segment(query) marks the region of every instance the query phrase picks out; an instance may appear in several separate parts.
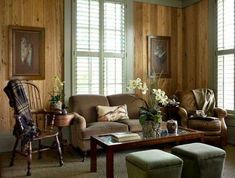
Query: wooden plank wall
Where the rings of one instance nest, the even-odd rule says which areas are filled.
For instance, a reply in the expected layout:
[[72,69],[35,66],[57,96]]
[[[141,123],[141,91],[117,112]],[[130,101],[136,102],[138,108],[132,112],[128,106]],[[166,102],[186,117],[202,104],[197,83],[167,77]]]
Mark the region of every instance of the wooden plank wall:
[[135,76],[143,79],[144,81],[149,82],[147,71],[147,53],[148,55],[147,46],[147,35],[164,36],[171,36],[171,77],[169,78],[161,79],[159,88],[164,89],[168,94],[172,94],[178,89],[182,89],[183,84],[182,83],[182,44],[183,40],[182,35],[182,22],[183,18],[182,13],[182,9],[178,8],[168,7],[152,4],[138,2],[134,2],[134,31],[135,33],[134,38],[135,50]]
[[64,7],[63,0],[1,0],[0,3],[0,70],[0,99],[1,103],[0,110],[0,130],[3,132],[11,132],[13,128],[14,120],[12,117],[12,111],[9,107],[8,100],[3,91],[4,86],[6,86],[8,79],[8,65],[9,61],[8,48],[8,25],[18,25],[27,26],[44,27],[45,29],[45,80],[33,81],[40,89],[44,103],[44,107],[48,107],[49,93],[52,89],[52,77],[55,75],[63,76],[63,21]]
[[134,34],[135,42],[135,77],[140,77],[145,81],[149,82],[147,71],[147,35],[166,36],[171,36],[171,77],[160,80],[160,88],[164,89],[168,95],[172,95],[178,90],[192,89],[200,87],[207,87],[208,83],[208,9],[208,0],[201,0],[200,2],[183,9],[168,7],[145,3],[137,2],[134,3],[134,28],[135,36]]
[[183,30],[184,45],[183,50],[184,48],[183,69],[182,73],[184,77],[183,86],[184,89],[190,89],[208,87],[208,72],[211,70],[209,65],[208,58],[208,53],[209,49],[208,42],[208,0],[201,0],[200,3],[196,3],[196,4],[183,9],[183,22],[184,32]]

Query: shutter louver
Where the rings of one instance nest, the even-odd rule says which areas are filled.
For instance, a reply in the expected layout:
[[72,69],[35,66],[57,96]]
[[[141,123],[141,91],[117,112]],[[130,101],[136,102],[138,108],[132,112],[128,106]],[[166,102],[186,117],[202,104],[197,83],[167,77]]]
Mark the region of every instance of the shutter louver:
[[235,29],[234,22],[234,0],[218,0],[217,3],[217,94],[218,106],[222,107],[229,110],[234,110],[235,106],[234,100],[235,98],[234,93],[235,95],[234,81],[235,83],[235,75],[234,48],[234,27]]
[[98,0],[76,0],[76,7],[75,44],[75,53],[74,68],[73,72],[74,82],[73,86],[75,94],[105,94],[105,95],[118,93],[122,93],[125,83],[126,71],[123,70],[126,57],[125,56],[125,18],[125,0],[114,1]]

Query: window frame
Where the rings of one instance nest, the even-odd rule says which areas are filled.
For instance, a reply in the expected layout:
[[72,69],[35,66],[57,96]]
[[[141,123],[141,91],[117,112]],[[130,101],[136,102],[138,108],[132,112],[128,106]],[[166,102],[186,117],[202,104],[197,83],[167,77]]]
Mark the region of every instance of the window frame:
[[[128,53],[133,54],[133,51],[130,51],[130,49],[127,49],[128,44],[128,40],[130,40],[129,44],[132,40],[127,38],[130,32],[128,29],[128,21],[131,19],[127,17],[131,14],[126,13],[128,12],[128,1],[124,0],[98,0],[99,2],[99,17],[100,21],[99,28],[100,28],[99,33],[99,44],[100,46],[98,54],[100,64],[99,73],[99,94],[105,94],[104,91],[104,79],[103,74],[105,69],[104,68],[104,63],[105,53],[103,48],[104,36],[104,3],[106,2],[110,2],[123,3],[124,1],[125,15],[124,13],[125,19],[125,45],[123,55],[122,68],[124,72],[123,71],[122,78],[122,93],[126,91],[126,85],[128,80],[132,78],[133,74],[131,74],[130,76],[130,70],[128,73],[127,67],[130,63],[131,65],[131,72],[133,73],[133,62],[128,57]],[[76,86],[75,67],[76,58],[78,55],[78,53],[84,53],[82,52],[78,52],[76,49],[76,38],[75,40],[76,34],[76,0],[74,0],[72,4],[73,9],[72,12],[72,42],[72,55],[71,76],[71,93],[72,95],[76,94]],[[110,56],[114,57],[118,57],[117,56],[113,56],[111,53]],[[130,35],[131,38],[134,35]],[[91,52],[86,52],[89,53]],[[132,56],[134,55],[129,55]]]
[[[216,92],[217,104],[219,103],[218,98],[219,98],[218,95],[218,57],[222,55],[233,55],[234,57],[234,62],[235,60],[235,17],[234,19],[234,44],[233,48],[229,49],[218,49],[218,0],[214,0],[215,4],[214,9],[216,17],[215,20],[215,26],[214,26],[216,30],[215,31],[215,46],[214,44],[215,50],[215,75],[216,73],[215,82]],[[233,106],[234,110],[230,110],[225,108],[230,114],[235,114],[235,101]],[[234,63],[234,79],[235,77],[235,61]],[[235,82],[234,84],[234,90],[233,88],[234,95],[235,97]],[[234,2],[234,13],[235,11],[235,0]],[[223,91],[223,95],[225,94]],[[234,15],[235,16],[235,12]],[[224,101],[224,98],[223,99]]]

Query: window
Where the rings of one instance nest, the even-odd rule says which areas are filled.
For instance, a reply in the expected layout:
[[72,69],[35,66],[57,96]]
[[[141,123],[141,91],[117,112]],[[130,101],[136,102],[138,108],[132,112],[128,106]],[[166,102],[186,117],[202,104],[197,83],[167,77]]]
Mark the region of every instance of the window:
[[217,0],[217,92],[218,106],[222,107],[229,110],[235,110],[235,101],[234,103],[235,95],[235,69],[234,50],[235,46],[234,35],[234,27],[235,29],[234,20],[234,4],[235,4],[234,0]]
[[74,50],[73,73],[73,94],[102,94],[106,95],[118,93],[121,93],[126,90],[126,44],[125,1],[121,0],[111,1],[113,0],[76,0],[74,32]]

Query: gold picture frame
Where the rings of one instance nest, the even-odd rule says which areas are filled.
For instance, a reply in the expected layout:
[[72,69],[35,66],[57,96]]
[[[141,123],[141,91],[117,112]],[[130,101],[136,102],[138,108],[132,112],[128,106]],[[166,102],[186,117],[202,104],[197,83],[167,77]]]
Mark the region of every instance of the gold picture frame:
[[45,79],[45,28],[36,27],[16,26],[9,26],[9,79],[32,80],[41,80]]
[[171,48],[170,37],[168,36],[155,36],[151,35],[147,37],[148,39],[148,74],[150,78],[153,78],[157,76],[165,77],[167,78],[171,76],[170,63],[170,57],[171,59],[170,52]]

